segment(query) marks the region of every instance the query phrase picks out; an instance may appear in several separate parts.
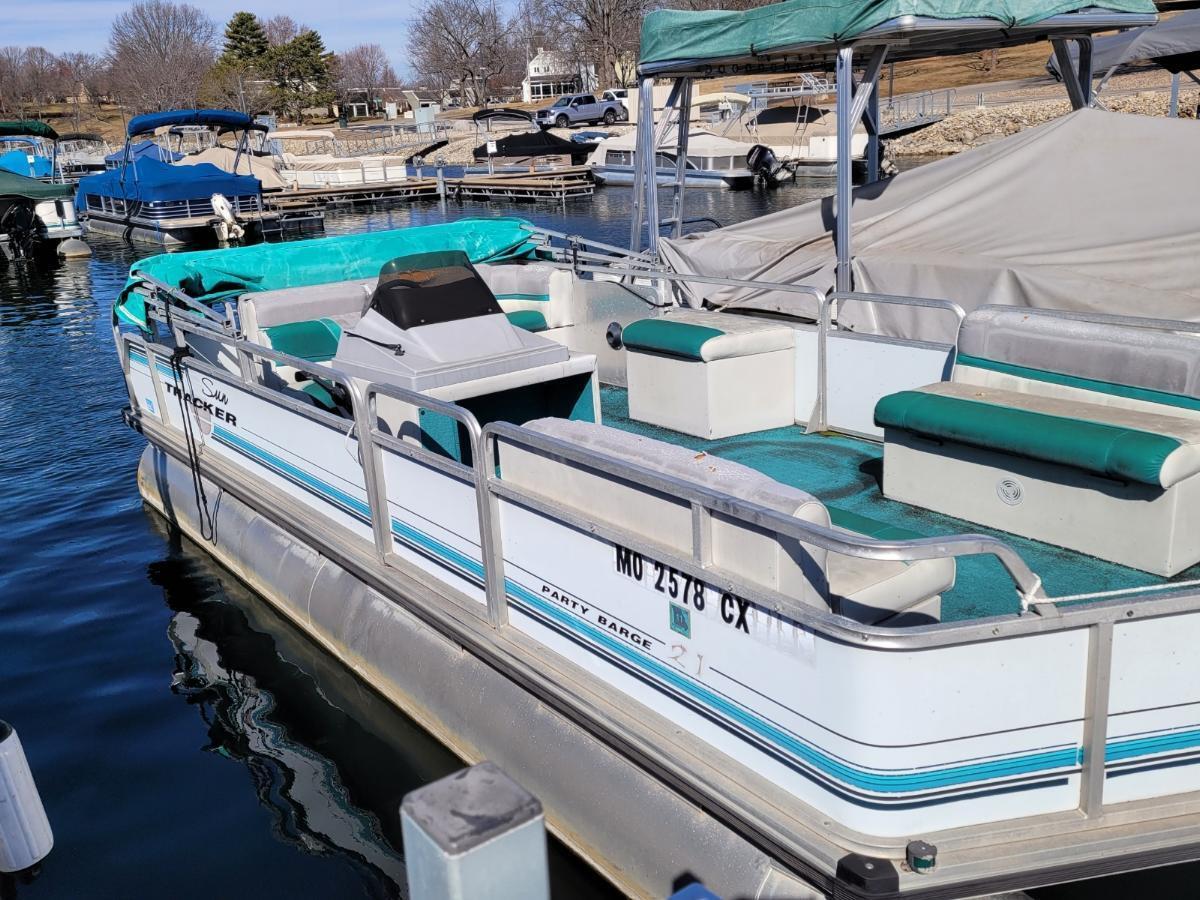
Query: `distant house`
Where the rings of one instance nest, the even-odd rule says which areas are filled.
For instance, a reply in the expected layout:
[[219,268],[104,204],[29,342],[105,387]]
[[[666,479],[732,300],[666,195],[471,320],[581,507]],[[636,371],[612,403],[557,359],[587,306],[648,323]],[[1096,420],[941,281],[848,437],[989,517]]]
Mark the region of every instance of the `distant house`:
[[537,53],[527,62],[527,74],[522,83],[522,100],[527,103],[556,98],[562,95],[584,91],[595,91],[598,85],[594,65],[579,60],[575,55],[565,51],[538,48]]

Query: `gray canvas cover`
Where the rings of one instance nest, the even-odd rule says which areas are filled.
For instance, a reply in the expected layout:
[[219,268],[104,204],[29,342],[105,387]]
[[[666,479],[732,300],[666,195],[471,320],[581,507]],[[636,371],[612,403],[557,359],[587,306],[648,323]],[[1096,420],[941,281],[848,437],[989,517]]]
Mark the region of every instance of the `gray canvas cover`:
[[[855,290],[953,300],[968,310],[990,303],[1200,321],[1200,179],[1195,176],[1200,153],[1200,128],[1193,121],[1135,116],[1085,109],[1038,127],[854,191],[852,245]],[[832,197],[724,228],[661,243],[663,261],[676,272],[809,285],[832,291],[836,260]],[[910,338],[951,341],[954,333],[953,317],[903,307],[849,303],[838,317],[843,326]],[[815,318],[816,306],[811,297],[793,293],[693,284],[686,287],[689,304],[738,305]]]
[[[1172,72],[1196,66],[1195,54],[1200,54],[1200,8],[1182,12],[1155,25],[1093,39],[1092,73],[1094,77],[1102,77],[1110,68],[1129,62],[1145,59],[1159,61]],[[1057,77],[1061,77],[1056,57],[1052,53],[1045,68]],[[1072,44],[1070,50],[1071,59],[1077,63],[1078,49]],[[1183,64],[1177,67],[1171,63],[1177,59]]]

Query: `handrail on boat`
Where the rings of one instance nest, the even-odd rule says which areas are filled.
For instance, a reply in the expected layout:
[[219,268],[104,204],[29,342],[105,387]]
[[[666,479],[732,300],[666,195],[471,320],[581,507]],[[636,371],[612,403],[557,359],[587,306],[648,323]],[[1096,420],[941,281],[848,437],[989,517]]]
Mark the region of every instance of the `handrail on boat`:
[[[749,501],[738,499],[700,485],[509,423],[493,422],[483,428],[481,440],[484,459],[495,462],[497,440],[525,445],[563,461],[577,463],[601,475],[612,475],[689,502],[692,508],[692,550],[690,566],[699,577],[735,578],[711,565],[708,534],[711,514],[717,513],[755,527],[771,530],[790,538],[846,556],[881,561],[913,561],[975,555],[994,555],[1016,585],[1022,612],[1047,600],[1040,579],[1012,547],[997,538],[976,534],[888,541],[857,537],[790,516]],[[541,505],[562,511],[561,503],[512,486],[485,468],[480,471],[480,487],[490,494],[539,501]],[[744,592],[776,600],[772,605],[794,613],[794,602],[778,592],[753,588]]]
[[890,294],[854,291],[840,292],[835,291],[821,298],[818,311],[817,358],[817,394],[813,419],[809,427],[809,431],[825,431],[828,427],[828,336],[833,327],[833,311],[835,304],[851,302],[864,302],[921,307],[948,311],[956,317],[955,330],[956,336],[967,314],[959,304],[944,299],[911,297]]

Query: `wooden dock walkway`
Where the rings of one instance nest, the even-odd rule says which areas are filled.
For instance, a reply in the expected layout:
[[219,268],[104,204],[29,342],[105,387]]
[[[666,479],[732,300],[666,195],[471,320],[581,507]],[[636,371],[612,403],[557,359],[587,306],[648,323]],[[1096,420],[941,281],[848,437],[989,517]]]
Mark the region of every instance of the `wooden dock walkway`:
[[[443,178],[446,199],[461,200],[516,202],[552,201],[559,202],[591,196],[594,190],[594,180],[590,169],[585,166],[575,166],[553,171],[482,174]],[[388,183],[335,186],[324,188],[291,190],[285,189],[263,191],[264,202],[269,209],[282,212],[315,206],[324,207],[390,200],[410,201],[439,199],[439,183],[436,177],[424,176]]]

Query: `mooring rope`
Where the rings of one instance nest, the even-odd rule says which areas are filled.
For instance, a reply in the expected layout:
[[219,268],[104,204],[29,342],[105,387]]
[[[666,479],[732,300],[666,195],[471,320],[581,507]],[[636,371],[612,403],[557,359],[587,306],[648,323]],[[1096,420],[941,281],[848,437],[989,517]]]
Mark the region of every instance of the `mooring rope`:
[[1057,596],[1047,598],[1048,602],[1058,603],[1100,599],[1128,595],[1161,591],[1165,591],[1200,586],[1200,578],[1186,581],[1176,582],[1170,582],[1154,585],[1147,585],[1116,589],[1107,591],[1084,593],[1059,597]]
[[[188,457],[188,466],[192,479],[195,500],[196,500],[201,539],[215,544],[216,539],[215,523],[209,507],[199,463],[199,445],[194,432],[191,417],[191,413],[184,395],[195,396],[194,391],[185,390],[191,387],[189,374],[184,373],[181,360],[191,352],[186,345],[174,348],[170,358],[172,372],[180,386],[177,395],[183,426]],[[164,304],[166,325],[174,331],[171,319],[171,307],[169,301]]]

